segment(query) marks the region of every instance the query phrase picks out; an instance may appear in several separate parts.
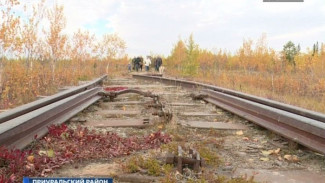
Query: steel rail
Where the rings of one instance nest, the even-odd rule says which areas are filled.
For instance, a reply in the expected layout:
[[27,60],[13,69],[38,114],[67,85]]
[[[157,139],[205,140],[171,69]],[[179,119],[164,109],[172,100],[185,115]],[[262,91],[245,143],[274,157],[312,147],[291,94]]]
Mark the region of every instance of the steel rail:
[[248,94],[232,90],[219,87],[207,84],[192,81],[188,81],[179,79],[167,78],[152,76],[150,76],[134,74],[133,76],[134,78],[150,80],[155,81],[159,81],[165,84],[180,86],[188,88],[202,88],[214,90],[223,93],[235,96],[252,101],[276,108],[296,114],[313,119],[319,121],[324,122],[325,124],[325,115],[321,113],[309,110],[283,103]]
[[83,85],[75,87],[76,88],[69,89],[45,98],[41,99],[35,101],[15,108],[2,113],[0,113],[0,124],[15,118],[32,111],[53,103],[63,99],[90,89],[102,84],[103,80],[107,78],[107,75],[103,76]]
[[[325,154],[325,122],[317,119],[325,119],[325,115],[306,110],[300,111],[301,108],[297,108],[292,106],[269,100],[265,100],[261,98],[250,95],[243,97],[245,94],[231,90],[221,88],[196,82],[167,78],[149,76],[139,75],[133,75],[134,78],[143,79],[162,82],[162,83],[190,88],[203,88],[202,92],[208,96],[204,100],[220,107],[244,118],[268,129],[285,137],[321,153]],[[288,107],[294,110],[285,110],[282,108],[288,108]]]
[[295,114],[275,108],[251,101],[219,92],[211,90],[203,90],[203,93],[207,93],[209,97],[202,99],[208,102],[218,106],[224,109],[244,118],[285,137],[316,151],[325,154],[325,124],[315,120]]
[[101,98],[98,94],[102,89],[101,87],[96,87],[71,96],[50,104],[19,116],[15,118],[0,124],[0,146],[5,146],[11,148],[16,148],[21,149],[25,147],[29,144],[34,140],[35,134],[39,138],[45,135],[48,131],[47,127],[53,124],[60,124],[64,122],[72,117],[76,114],[84,109]]

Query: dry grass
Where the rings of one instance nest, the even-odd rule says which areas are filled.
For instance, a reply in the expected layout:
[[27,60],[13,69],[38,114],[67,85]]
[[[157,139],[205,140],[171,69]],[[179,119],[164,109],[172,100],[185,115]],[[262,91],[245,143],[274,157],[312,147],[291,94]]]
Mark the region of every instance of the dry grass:
[[55,72],[55,76],[53,81],[51,66],[50,63],[42,61],[34,61],[33,68],[26,68],[24,60],[12,60],[4,61],[2,72],[0,72],[1,77],[0,90],[0,109],[6,109],[11,108],[36,100],[38,96],[47,96],[56,93],[60,87],[78,85],[78,81],[84,81],[91,80],[102,75],[106,74],[110,77],[115,76],[119,76],[127,70],[127,60],[125,59],[112,64],[107,68],[108,63],[105,61],[90,60],[81,64],[73,60],[61,61],[57,62]]
[[[275,75],[263,72],[255,72],[231,71],[223,70],[213,74],[211,70],[207,72],[202,71],[195,77],[188,77],[187,79],[203,82],[226,88],[235,90],[265,98],[274,100],[288,104],[323,113],[325,113],[325,106],[323,105],[325,102],[325,84],[322,78],[312,77],[303,73],[286,73]],[[168,74],[178,77],[182,74],[175,71],[169,71]]]

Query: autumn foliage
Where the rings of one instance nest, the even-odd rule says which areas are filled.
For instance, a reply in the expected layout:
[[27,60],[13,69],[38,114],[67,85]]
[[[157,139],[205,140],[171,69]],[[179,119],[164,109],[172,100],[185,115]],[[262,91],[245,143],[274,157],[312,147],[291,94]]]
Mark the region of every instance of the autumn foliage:
[[79,126],[75,129],[70,128],[64,124],[60,125],[48,127],[49,134],[43,138],[34,142],[24,150],[15,150],[9,149],[0,146],[0,183],[21,182],[23,176],[34,177],[44,177],[66,164],[93,159],[103,159],[123,156],[132,154],[137,151],[151,149],[160,147],[163,144],[169,143],[172,140],[170,136],[159,131],[150,134],[146,136],[131,136],[127,138],[123,138],[112,132],[100,132]]
[[[24,4],[18,0],[0,0],[0,96],[0,109],[6,109],[35,100],[39,96],[43,96],[50,95],[58,91],[59,87],[66,86],[77,85],[78,81],[89,80],[104,74],[112,74],[122,69],[126,70],[127,59],[124,52],[126,47],[125,42],[116,34],[106,34],[101,38],[97,38],[88,31],[79,30],[70,36],[65,33],[66,21],[64,13],[64,7],[56,4],[52,7],[47,8],[45,0],[35,1],[35,4],[29,2]],[[21,16],[18,16],[17,9],[22,9]]]
[[[45,0],[24,4],[18,0],[0,0],[0,109],[7,109],[34,100],[40,95],[49,95],[55,93],[62,86],[76,85],[81,80],[89,80],[104,74],[110,74],[121,73],[125,71],[128,60],[124,52],[126,47],[125,42],[116,34],[105,34],[99,38],[87,31],[80,29],[70,36],[65,33],[66,21],[63,6],[57,5],[47,8]],[[325,112],[325,94],[325,45],[316,43],[304,52],[300,52],[300,46],[290,42],[284,45],[284,50],[280,52],[268,47],[266,37],[264,33],[259,40],[244,40],[242,45],[235,53],[220,49],[212,51],[200,48],[195,42],[192,35],[186,40],[179,40],[174,46],[169,56],[164,60],[164,64],[169,68],[165,70],[170,74],[207,82],[217,85],[242,91],[318,111]],[[18,12],[24,16],[18,16],[16,11],[17,7],[25,12]],[[289,50],[295,50],[290,53],[285,52]]]
[[175,45],[170,54],[166,59],[167,70],[169,74],[176,76],[182,76],[186,78],[202,81],[216,85],[241,91],[295,105],[325,113],[325,78],[325,44],[315,44],[313,49],[307,49],[306,53],[296,51],[293,58],[289,60],[284,51],[278,52],[268,47],[266,35],[263,34],[254,44],[254,40],[244,40],[242,45],[236,52],[232,53],[225,50],[211,51],[200,48],[193,40],[192,35],[186,40],[179,40]]

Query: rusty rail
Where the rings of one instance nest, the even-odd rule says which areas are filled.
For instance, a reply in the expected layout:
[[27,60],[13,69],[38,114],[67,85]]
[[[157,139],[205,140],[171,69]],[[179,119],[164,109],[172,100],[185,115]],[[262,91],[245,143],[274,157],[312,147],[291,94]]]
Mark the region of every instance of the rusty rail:
[[234,96],[252,101],[265,105],[276,108],[296,114],[316,120],[320,121],[325,123],[325,115],[321,113],[309,110],[294,106],[271,100],[240,92],[211,85],[192,81],[188,81],[179,79],[167,78],[151,76],[142,75],[134,74],[133,77],[139,79],[143,79],[155,81],[159,81],[162,83],[171,85],[180,86],[187,88],[201,88],[210,89],[216,91]]
[[2,113],[0,113],[0,124],[15,118],[32,111],[40,108],[58,101],[71,96],[77,94],[95,87],[102,84],[103,80],[107,78],[107,76],[105,75],[101,77],[83,85],[70,89],[61,92],[51,96],[40,99],[35,101],[15,108]]
[[294,141],[318,152],[325,154],[325,115],[323,114],[289,105],[274,101],[246,94],[239,92],[201,83],[175,79],[150,76],[140,75],[133,75],[134,78],[155,81],[159,81],[166,84],[180,86],[188,88],[202,89],[204,95],[207,95],[202,99],[220,107],[244,118],[268,129],[278,134]]
[[104,76],[89,83],[57,94],[22,106],[0,114],[1,119],[0,126],[0,146],[4,146],[21,149],[25,147],[34,140],[35,135],[39,138],[43,136],[47,133],[47,126],[54,124],[59,124],[64,122],[72,117],[76,114],[101,98],[98,94],[103,88],[95,86],[100,85],[107,76]]

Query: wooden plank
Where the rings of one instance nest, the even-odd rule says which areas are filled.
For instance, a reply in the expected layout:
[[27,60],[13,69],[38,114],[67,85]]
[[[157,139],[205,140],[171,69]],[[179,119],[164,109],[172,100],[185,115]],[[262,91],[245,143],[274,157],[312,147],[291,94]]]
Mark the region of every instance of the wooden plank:
[[221,122],[215,122],[197,121],[186,121],[188,122],[180,123],[184,126],[195,128],[200,128],[209,129],[211,128],[223,130],[244,130],[248,128],[244,125],[240,124],[229,123]]
[[103,103],[102,106],[104,107],[116,105],[143,105],[147,103],[147,101],[121,101],[119,102],[113,102]]
[[141,111],[137,110],[100,110],[102,111],[97,111],[96,114],[103,115],[113,115],[111,114],[116,115],[134,115],[141,114]]
[[138,111],[132,110],[100,110],[102,111],[97,111],[96,114],[103,116],[105,116],[107,118],[116,118],[122,116],[126,116],[133,117],[137,115],[141,114],[141,111],[137,110]]
[[176,86],[162,85],[131,85],[127,84],[129,85],[109,85],[104,87],[104,88],[115,87],[120,87],[135,88],[160,88],[158,87],[163,88],[177,88]]
[[174,102],[176,103],[169,103],[165,105],[167,106],[169,105],[174,106],[203,106],[203,104],[188,103],[178,103]]
[[200,117],[203,116],[201,117],[206,116],[221,116],[220,114],[214,113],[197,112],[185,112],[178,114],[181,116],[196,116]]
[[143,127],[148,126],[148,123],[144,123],[144,119],[109,119],[105,120],[99,120],[86,122],[85,125],[96,127]]

